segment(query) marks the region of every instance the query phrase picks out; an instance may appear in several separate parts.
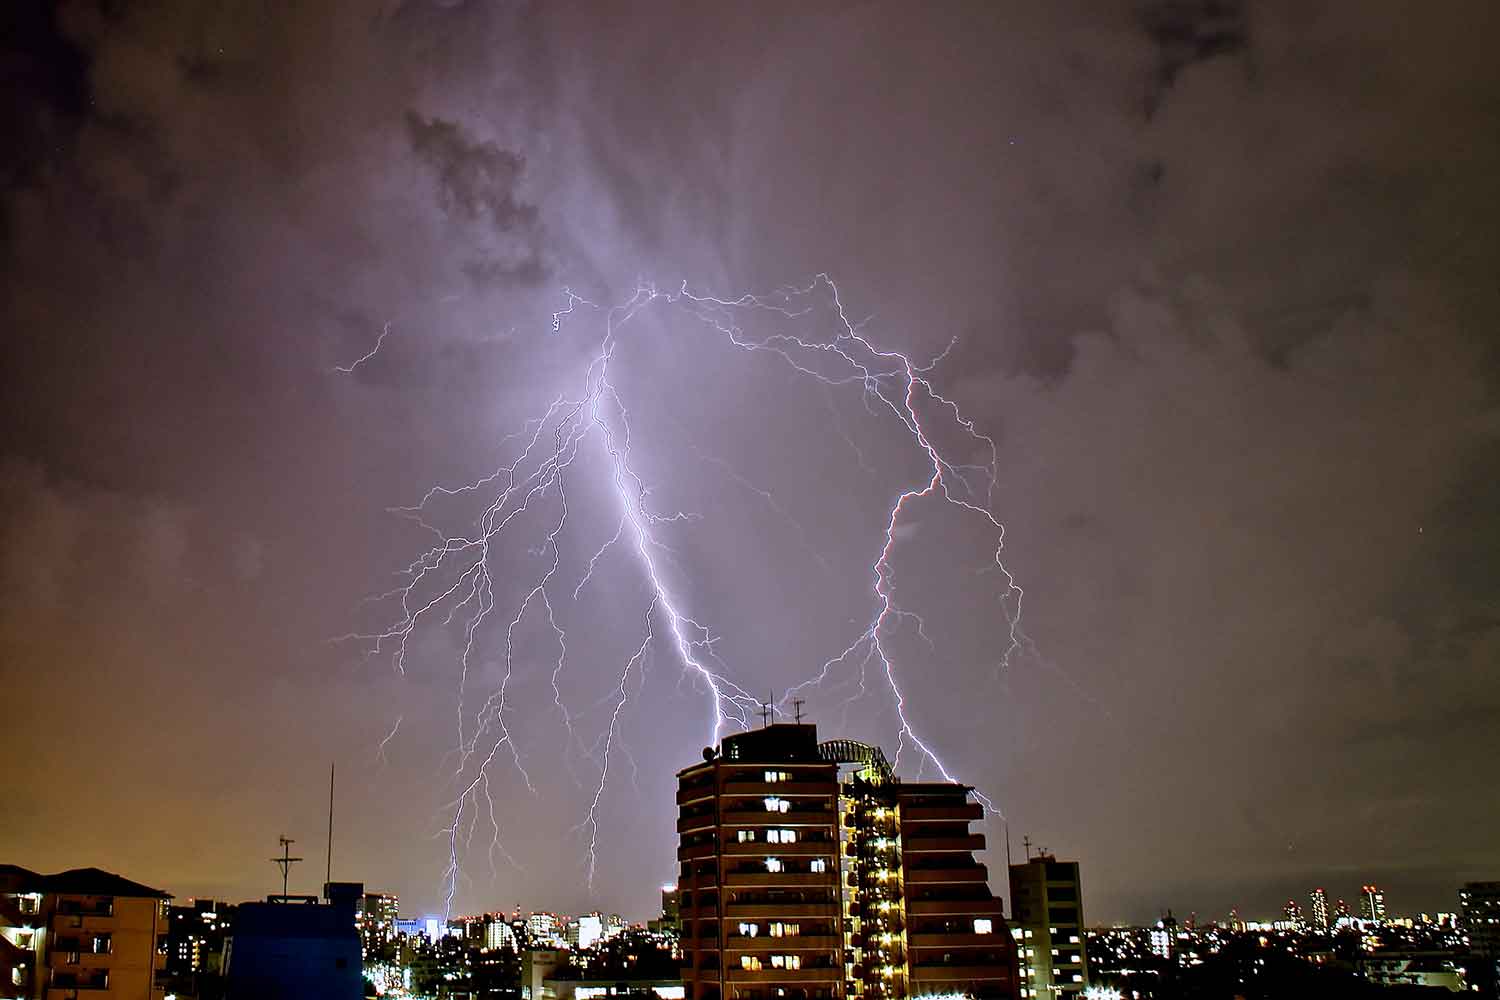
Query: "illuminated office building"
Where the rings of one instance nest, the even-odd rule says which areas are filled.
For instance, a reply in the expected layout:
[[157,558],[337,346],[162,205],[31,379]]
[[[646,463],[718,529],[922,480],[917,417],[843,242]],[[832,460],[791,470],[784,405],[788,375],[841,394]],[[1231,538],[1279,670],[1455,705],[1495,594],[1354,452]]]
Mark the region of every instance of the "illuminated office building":
[[849,741],[819,742],[813,725],[778,724],[728,737],[701,762],[678,773],[679,891],[683,983],[688,1000],[824,1000],[861,997],[877,1000],[958,995],[998,999],[1015,997],[1014,952],[997,899],[989,892],[986,869],[973,856],[985,843],[968,825],[983,816],[968,787],[947,782],[909,783],[895,779],[880,749]]

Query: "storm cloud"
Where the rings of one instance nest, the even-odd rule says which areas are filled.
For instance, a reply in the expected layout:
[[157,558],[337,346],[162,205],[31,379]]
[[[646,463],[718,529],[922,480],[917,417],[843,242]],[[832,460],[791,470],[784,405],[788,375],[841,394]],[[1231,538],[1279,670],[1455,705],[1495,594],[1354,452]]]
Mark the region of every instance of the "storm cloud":
[[[14,740],[34,751],[26,776],[12,771],[13,861],[40,870],[98,864],[182,895],[265,893],[278,833],[316,842],[328,759],[346,776],[334,873],[401,894],[407,913],[439,905],[459,639],[426,634],[405,676],[331,638],[382,621],[365,597],[386,592],[431,536],[389,509],[494,471],[510,434],[576,383],[598,330],[582,311],[552,333],[568,295],[616,304],[644,281],[731,297],[834,276],[851,317],[874,342],[942,360],[932,376],[997,443],[1006,565],[1025,589],[1026,651],[1005,667],[990,538],[973,524],[924,509],[897,545],[898,587],[927,617],[932,643],[899,644],[914,717],[957,776],[984,789],[1021,833],[1082,862],[1090,920],[1149,919],[1160,909],[1262,913],[1309,885],[1380,881],[1398,910],[1451,909],[1460,879],[1493,875],[1499,819],[1484,751],[1495,735],[1500,618],[1494,262],[1500,223],[1492,4],[1309,3],[1263,3],[679,5],[328,3],[268,14],[261,4],[17,4],[10,13],[3,214],[0,648]],[[680,314],[660,309],[632,320],[619,362],[654,503],[703,515],[670,528],[674,575],[746,688],[779,692],[835,654],[870,609],[869,574],[888,506],[922,459],[859,401],[717,342]],[[496,772],[505,857],[476,840],[458,906],[612,909],[644,917],[674,866],[672,772],[696,759],[706,732],[705,700],[664,648],[650,658],[621,730],[629,757],[608,793],[596,894],[585,892],[577,823],[597,767],[598,707],[640,634],[640,572],[620,557],[590,603],[560,611],[580,643],[563,682],[586,733],[571,743],[548,710],[517,722],[527,761],[549,779],[539,794]],[[808,707],[824,730],[895,744],[891,706],[841,673]],[[601,484],[579,475],[575,569],[613,529]],[[552,706],[546,630],[523,636],[517,696]],[[535,534],[504,555],[520,580],[535,563]],[[493,644],[474,667],[476,686],[499,680]]]

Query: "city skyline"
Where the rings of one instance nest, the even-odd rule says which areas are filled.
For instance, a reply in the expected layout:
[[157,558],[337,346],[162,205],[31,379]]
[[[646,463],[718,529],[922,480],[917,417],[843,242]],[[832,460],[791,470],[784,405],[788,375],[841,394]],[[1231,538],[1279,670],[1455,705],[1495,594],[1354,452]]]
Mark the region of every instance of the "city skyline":
[[[1150,921],[1163,910],[1272,915],[1320,885],[1358,911],[1359,885],[1378,883],[1397,912],[1452,910],[1457,885],[1495,877],[1500,811],[1483,753],[1500,713],[1500,566],[1495,166],[1500,160],[1484,0],[1434,14],[1394,0],[988,4],[845,3],[667,6],[343,0],[280,10],[173,0],[145,7],[21,0],[4,13],[0,236],[0,428],[0,671],[7,707],[6,860],[43,872],[94,864],[185,895],[254,900],[281,887],[270,858],[282,834],[305,856],[288,889],[322,884],[328,764],[339,770],[331,877],[360,878],[430,914],[530,901],[562,912],[651,913],[660,884],[675,878],[674,773],[772,703],[838,737],[887,748],[903,781],[962,780],[1023,836],[1081,864],[1090,921]],[[1001,869],[1003,824],[990,822],[984,864]],[[527,490],[504,494],[513,461]]]

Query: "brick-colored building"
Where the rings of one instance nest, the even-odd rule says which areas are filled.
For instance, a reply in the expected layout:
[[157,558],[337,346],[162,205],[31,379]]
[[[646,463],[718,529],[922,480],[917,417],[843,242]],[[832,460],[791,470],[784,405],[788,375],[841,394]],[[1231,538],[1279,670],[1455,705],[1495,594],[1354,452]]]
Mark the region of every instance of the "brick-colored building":
[[850,741],[819,742],[813,725],[778,724],[728,737],[701,762],[678,773],[679,886],[684,986],[688,1000],[829,1000],[859,997],[886,1000],[954,993],[995,1000],[1015,996],[1015,952],[997,900],[988,889],[986,868],[973,859],[985,840],[968,829],[983,809],[969,799],[970,788],[954,783],[903,783],[894,777],[880,750]]

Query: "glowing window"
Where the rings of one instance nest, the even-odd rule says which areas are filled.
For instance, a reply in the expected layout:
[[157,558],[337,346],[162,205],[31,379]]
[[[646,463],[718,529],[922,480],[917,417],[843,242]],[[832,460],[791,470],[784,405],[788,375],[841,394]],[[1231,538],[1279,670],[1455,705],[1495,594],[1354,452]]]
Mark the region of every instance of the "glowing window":
[[814,873],[822,873],[826,871],[826,859],[820,858],[813,858],[810,863],[810,871]]
[[751,922],[740,922],[738,926],[740,935],[750,937],[754,937],[758,935],[758,924]]
[[783,863],[779,858],[770,857],[765,860],[765,865],[768,872],[775,873],[783,872],[784,868]]
[[974,933],[979,934],[989,934],[993,932],[993,924],[991,919],[985,918],[975,918],[973,922],[974,929]]
[[741,957],[741,963],[742,969],[754,971],[758,971],[763,967],[760,958],[756,956],[745,955]]
[[789,772],[781,771],[765,771],[763,780],[767,783],[775,783],[788,782],[792,780],[792,776]]
[[738,841],[742,843],[756,840],[756,832],[753,830],[740,830],[738,833]]
[[763,800],[766,811],[770,812],[785,813],[789,811],[790,803],[788,800],[775,796],[771,796]]

